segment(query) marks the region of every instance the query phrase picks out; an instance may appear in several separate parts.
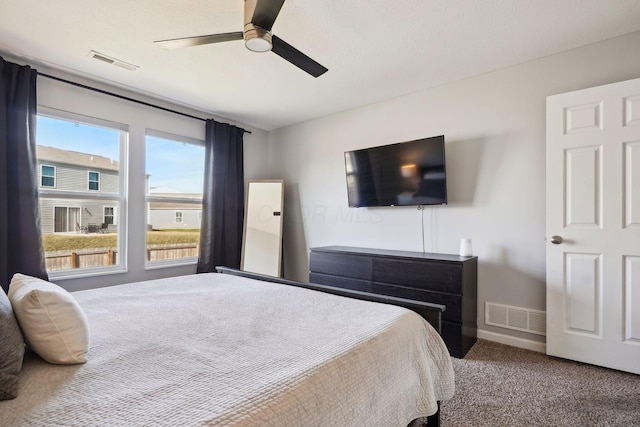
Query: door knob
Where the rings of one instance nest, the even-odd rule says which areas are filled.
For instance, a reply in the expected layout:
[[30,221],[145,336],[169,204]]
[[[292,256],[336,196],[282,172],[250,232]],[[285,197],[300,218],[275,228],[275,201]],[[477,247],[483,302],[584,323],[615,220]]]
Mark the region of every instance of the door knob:
[[550,242],[553,244],[560,244],[563,242],[563,238],[561,236],[555,235],[550,238]]

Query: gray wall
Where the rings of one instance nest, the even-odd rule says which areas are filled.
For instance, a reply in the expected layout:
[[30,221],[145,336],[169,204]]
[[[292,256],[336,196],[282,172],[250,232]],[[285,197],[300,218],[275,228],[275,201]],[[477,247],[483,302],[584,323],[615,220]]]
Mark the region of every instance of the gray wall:
[[[269,133],[270,176],[285,179],[284,238],[285,274],[289,279],[308,280],[308,248],[326,245],[344,245],[417,251],[422,251],[421,221],[425,228],[425,248],[427,252],[457,253],[461,237],[471,237],[475,256],[479,256],[478,321],[479,329],[542,342],[545,337],[484,325],[484,305],[487,301],[541,310],[545,310],[545,98],[550,95],[640,77],[640,32],[625,36],[457,82],[278,130]],[[348,209],[343,151],[445,134],[446,142],[449,206],[428,207],[422,212],[413,207]]]

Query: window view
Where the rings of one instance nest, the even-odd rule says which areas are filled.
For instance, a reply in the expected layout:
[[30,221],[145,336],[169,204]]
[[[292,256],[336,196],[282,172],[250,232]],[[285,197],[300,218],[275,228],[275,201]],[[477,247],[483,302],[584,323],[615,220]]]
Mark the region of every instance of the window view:
[[148,130],[146,138],[147,213],[147,261],[152,263],[162,261],[193,261],[198,257],[201,219],[204,170],[204,145],[200,141]]
[[126,137],[126,131],[63,119],[39,115],[37,123],[37,159],[38,163],[41,225],[46,262],[47,272],[94,268],[103,268],[120,264],[119,239],[117,209],[122,200],[120,178],[120,147]]

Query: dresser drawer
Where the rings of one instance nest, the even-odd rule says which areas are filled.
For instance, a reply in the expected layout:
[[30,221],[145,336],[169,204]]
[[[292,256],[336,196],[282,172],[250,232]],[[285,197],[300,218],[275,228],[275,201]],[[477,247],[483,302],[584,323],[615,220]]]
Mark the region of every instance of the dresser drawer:
[[421,289],[444,292],[455,293],[462,294],[462,269],[461,265],[456,263],[434,262],[424,261],[425,262],[406,261],[401,259],[381,258],[374,258],[373,271],[373,281],[393,284]]
[[462,296],[444,293],[426,291],[422,290],[395,286],[373,282],[373,293],[432,303],[441,304],[445,305],[446,309],[442,314],[442,320],[445,320],[458,323],[462,321]]
[[319,251],[312,251],[310,255],[310,272],[315,273],[321,273],[358,279],[371,280],[372,274],[372,257],[340,253],[330,253]]
[[310,272],[309,277],[309,281],[312,283],[354,290],[372,293],[372,287],[371,282],[365,280],[350,278],[339,276],[334,276],[321,273]]

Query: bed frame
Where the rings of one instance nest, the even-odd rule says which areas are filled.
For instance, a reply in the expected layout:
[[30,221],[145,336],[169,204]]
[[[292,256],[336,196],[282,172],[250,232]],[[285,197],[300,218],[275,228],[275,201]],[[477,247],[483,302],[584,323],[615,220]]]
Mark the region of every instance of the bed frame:
[[[341,288],[317,284],[300,282],[254,273],[239,270],[221,266],[217,266],[215,270],[219,273],[228,274],[253,279],[274,283],[278,283],[332,294],[357,299],[400,306],[411,310],[417,313],[431,324],[438,333],[441,334],[441,320],[442,312],[446,309],[445,305],[424,302],[394,297]],[[427,417],[427,426],[440,426],[440,402],[438,402],[438,410],[434,415]],[[421,425],[411,422],[410,427],[418,427]]]

